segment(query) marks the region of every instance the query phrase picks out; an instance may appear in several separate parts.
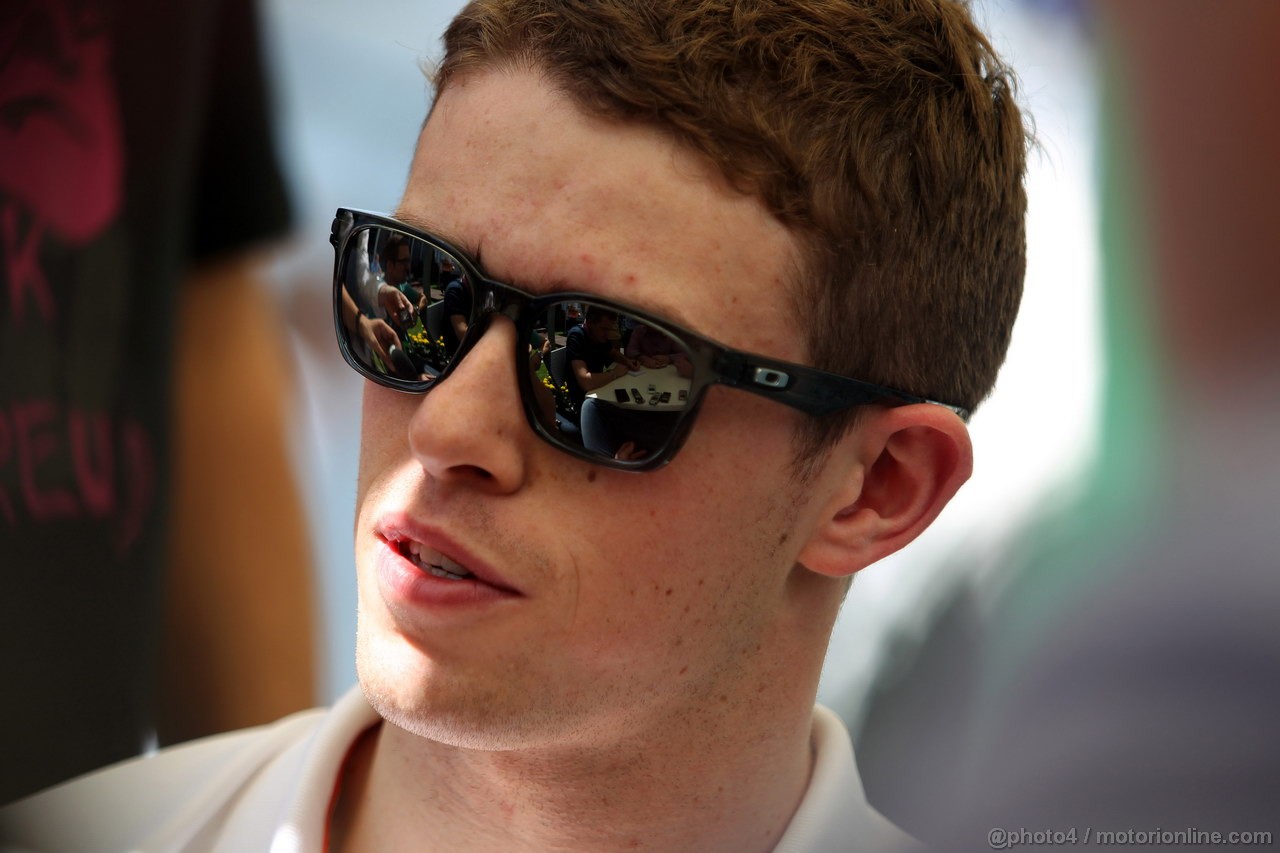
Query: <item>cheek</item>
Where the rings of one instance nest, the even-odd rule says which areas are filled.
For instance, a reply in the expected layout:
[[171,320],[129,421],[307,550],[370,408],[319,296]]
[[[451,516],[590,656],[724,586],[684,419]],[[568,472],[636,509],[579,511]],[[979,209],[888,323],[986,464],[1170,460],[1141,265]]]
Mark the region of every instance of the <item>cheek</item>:
[[605,629],[648,624],[647,637],[661,636],[655,623],[676,623],[666,634],[675,638],[754,612],[767,612],[771,590],[781,595],[790,565],[783,565],[781,542],[790,538],[800,500],[790,479],[790,422],[765,401],[759,408],[747,401],[746,409],[712,405],[721,401],[710,400],[680,455],[669,466],[651,474],[599,476],[592,486],[586,502],[595,516],[585,529],[594,531],[591,574],[608,579],[581,603],[600,615],[611,614]]
[[793,489],[792,463],[795,447],[794,439],[803,421],[802,414],[784,405],[744,392],[717,386],[710,389],[695,424],[681,453],[687,454],[707,469],[702,475],[705,482],[727,496],[729,500],[757,501],[761,495],[770,495]]
[[791,567],[778,565],[777,548],[781,535],[790,535],[803,496],[797,493],[791,469],[795,420],[787,408],[720,389],[712,389],[719,399],[709,399],[682,453],[689,453],[689,471],[680,471],[687,500],[666,522],[686,530],[686,536],[717,561],[725,563],[724,572],[758,574],[785,573]]
[[357,505],[361,505],[370,488],[380,475],[409,456],[408,426],[418,398],[396,392],[365,381],[362,402]]

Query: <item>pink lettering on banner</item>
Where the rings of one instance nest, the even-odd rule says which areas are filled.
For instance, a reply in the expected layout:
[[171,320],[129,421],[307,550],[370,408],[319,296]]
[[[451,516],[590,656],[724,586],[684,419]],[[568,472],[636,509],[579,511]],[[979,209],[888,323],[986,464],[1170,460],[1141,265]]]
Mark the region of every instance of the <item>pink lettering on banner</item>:
[[[0,129],[0,249],[4,259],[0,274],[0,336],[33,322],[56,328],[62,299],[74,299],[81,294],[63,292],[74,283],[62,280],[46,258],[75,258],[79,250],[111,235],[109,230],[119,218],[125,199],[125,138],[114,68],[110,4],[98,0],[39,0],[21,3],[22,14],[0,16],[0,44],[5,45],[0,103],[7,117]],[[0,400],[0,525],[18,529],[70,518],[96,522],[122,553],[137,543],[157,496],[157,472],[152,440],[140,424],[101,412],[66,410],[55,399]]]
[[15,325],[19,324],[24,315],[25,294],[29,294],[39,310],[46,324],[52,324],[56,316],[55,301],[48,282],[38,263],[38,249],[44,229],[40,222],[33,222],[24,235],[19,235],[18,212],[14,206],[6,206],[0,214],[0,230],[3,236],[11,310]]
[[89,513],[100,518],[108,515],[114,510],[115,502],[114,462],[109,419],[105,414],[86,415],[73,410],[69,415],[69,433],[71,452],[81,499]]
[[13,325],[21,326],[32,304],[49,326],[57,317],[55,297],[38,252],[46,237],[61,249],[83,247],[99,237],[118,218],[125,196],[125,160],[123,123],[113,64],[113,32],[104,22],[104,4],[93,0],[43,0],[20,3],[21,12],[0,16],[3,75],[0,104],[6,118],[0,126],[0,197],[11,201],[0,210],[0,224]]
[[153,441],[145,428],[133,419],[115,420],[106,413],[71,410],[62,418],[57,405],[49,399],[12,403],[7,412],[0,403],[0,483],[17,481],[17,491],[9,491],[0,484],[0,517],[12,529],[29,522],[36,525],[60,520],[81,519],[102,524],[121,556],[137,544],[154,509],[157,493],[158,473]]
[[0,91],[0,106],[14,108],[0,135],[0,188],[70,246],[82,246],[95,237],[117,218],[124,196],[124,135],[112,58],[112,30],[103,25],[101,3],[44,0],[24,4],[23,14],[6,15],[0,22],[5,49],[4,86]]
[[12,414],[18,452],[18,467],[21,490],[28,509],[33,519],[39,522],[76,516],[78,508],[72,495],[67,490],[52,488],[41,488],[37,481],[40,467],[57,450],[57,440],[49,428],[55,416],[54,406],[49,400],[13,405]]

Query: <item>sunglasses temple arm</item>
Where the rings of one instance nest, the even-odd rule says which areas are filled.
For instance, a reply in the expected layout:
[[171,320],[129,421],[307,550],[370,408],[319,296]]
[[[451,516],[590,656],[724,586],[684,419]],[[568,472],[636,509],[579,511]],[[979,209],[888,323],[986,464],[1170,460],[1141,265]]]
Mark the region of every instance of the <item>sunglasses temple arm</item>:
[[828,415],[857,406],[878,403],[893,405],[926,403],[943,406],[964,420],[968,420],[969,412],[962,408],[916,396],[885,387],[816,369],[779,361],[746,357],[738,352],[726,351],[715,356],[714,367],[718,382],[774,400],[814,416]]

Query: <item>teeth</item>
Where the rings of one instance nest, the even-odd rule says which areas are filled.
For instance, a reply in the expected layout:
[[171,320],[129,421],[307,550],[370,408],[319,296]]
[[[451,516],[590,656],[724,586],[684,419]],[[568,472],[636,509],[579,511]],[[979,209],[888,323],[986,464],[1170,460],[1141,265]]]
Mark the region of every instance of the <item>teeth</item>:
[[448,579],[459,580],[469,578],[473,576],[469,571],[459,564],[415,541],[409,541],[405,549],[410,560],[422,570],[434,576]]
[[455,580],[464,579],[470,575],[461,575],[452,573],[438,566],[429,564],[423,567],[429,574],[437,577]]

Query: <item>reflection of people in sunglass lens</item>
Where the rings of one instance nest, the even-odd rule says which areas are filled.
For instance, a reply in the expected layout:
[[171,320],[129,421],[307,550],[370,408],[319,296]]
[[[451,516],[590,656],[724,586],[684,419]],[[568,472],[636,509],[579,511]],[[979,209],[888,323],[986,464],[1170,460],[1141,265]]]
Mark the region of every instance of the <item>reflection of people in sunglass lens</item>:
[[452,353],[456,350],[467,331],[472,308],[472,301],[470,284],[451,258],[446,255],[441,262],[441,278],[443,294],[444,337],[448,352]]
[[594,391],[626,375],[628,370],[638,366],[636,362],[623,354],[618,346],[617,331],[617,313],[596,305],[588,304],[581,324],[570,329],[566,335],[567,371],[567,383],[574,408],[580,412],[588,392]]
[[392,233],[383,245],[379,253],[379,261],[383,270],[383,281],[378,287],[377,296],[379,305],[386,314],[387,320],[403,332],[416,322],[416,310],[413,302],[404,292],[404,287],[409,275],[411,256],[409,241],[402,235]]
[[692,376],[692,365],[687,354],[675,339],[645,324],[638,324],[633,330],[625,352],[643,367],[655,369],[674,364],[680,376],[687,378]]

